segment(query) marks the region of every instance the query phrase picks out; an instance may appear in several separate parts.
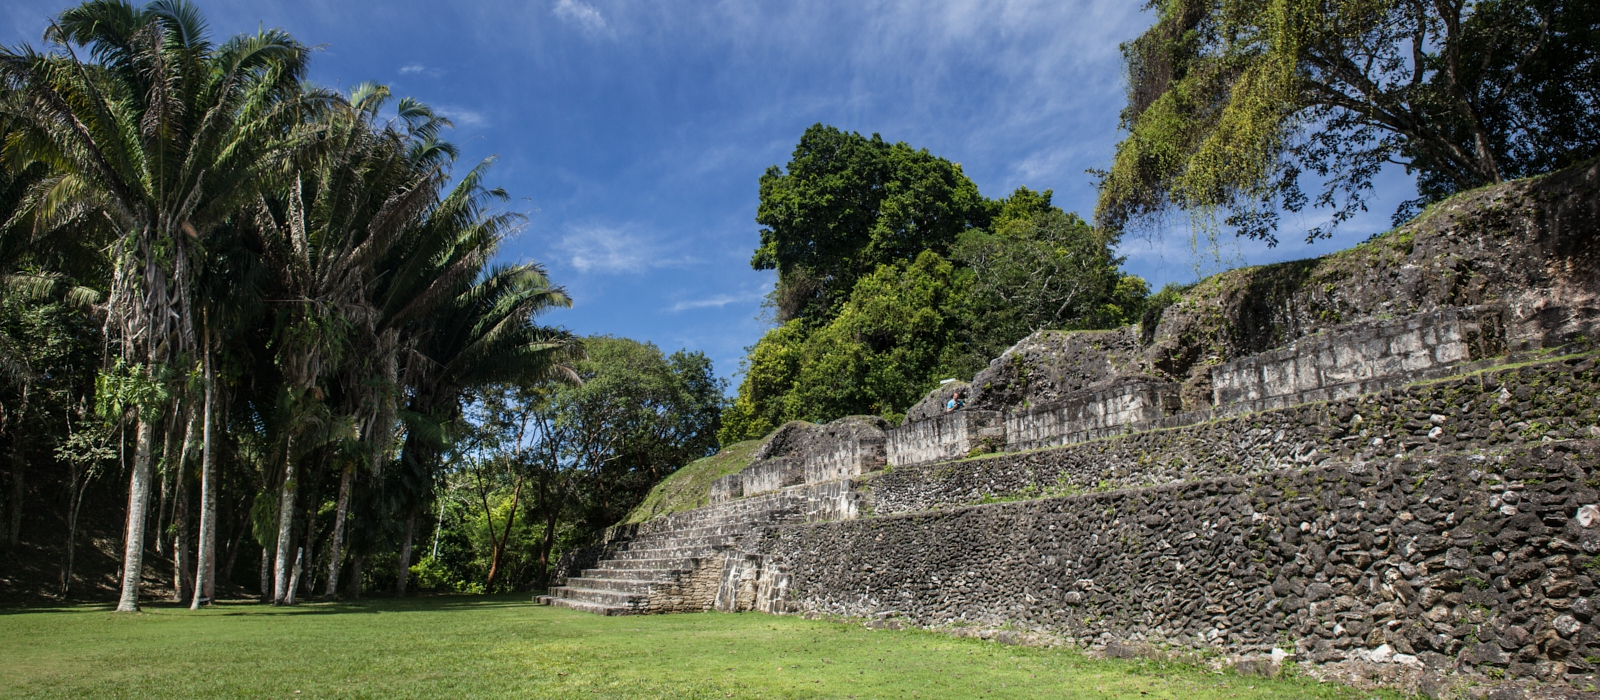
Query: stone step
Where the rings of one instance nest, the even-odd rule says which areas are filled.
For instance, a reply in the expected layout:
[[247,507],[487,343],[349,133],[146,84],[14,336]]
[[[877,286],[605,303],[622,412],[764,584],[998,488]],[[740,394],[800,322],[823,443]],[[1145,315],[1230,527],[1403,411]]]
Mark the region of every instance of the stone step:
[[600,562],[597,568],[604,570],[662,569],[691,570],[695,568],[697,564],[696,558],[650,558],[646,559],[607,559]]
[[703,535],[701,536],[672,536],[643,538],[634,540],[624,543],[618,552],[645,549],[654,549],[680,547],[712,547],[730,542],[736,539],[736,535]]
[[601,589],[577,588],[570,586],[550,588],[549,595],[554,598],[586,601],[608,605],[632,607],[641,606],[648,598],[647,593],[629,592]]
[[558,607],[562,607],[589,613],[606,616],[616,616],[638,614],[634,608],[610,605],[581,600],[542,596],[544,604]]
[[636,581],[657,580],[673,580],[688,571],[678,569],[585,569],[581,571],[581,578],[590,579],[602,579]]
[[650,578],[638,579],[574,577],[567,579],[566,587],[606,590],[643,594],[647,594],[652,588],[676,583],[671,579],[656,579]]
[[718,543],[689,546],[664,546],[635,549],[631,548],[616,552],[609,558],[619,560],[650,559],[688,559],[701,558],[719,550],[731,546],[731,540]]

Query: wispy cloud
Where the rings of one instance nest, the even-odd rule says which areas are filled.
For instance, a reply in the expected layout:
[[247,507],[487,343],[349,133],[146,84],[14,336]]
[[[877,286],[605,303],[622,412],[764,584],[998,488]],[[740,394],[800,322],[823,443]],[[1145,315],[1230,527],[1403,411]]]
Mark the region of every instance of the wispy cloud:
[[477,127],[487,124],[486,118],[479,112],[463,108],[445,105],[438,105],[433,107],[437,113],[449,119],[455,125],[461,127]]
[[680,312],[690,310],[708,308],[721,308],[732,304],[749,302],[761,299],[763,295],[759,292],[742,294],[721,294],[702,299],[680,301],[666,310],[673,312]]
[[578,25],[585,33],[591,36],[612,36],[614,32],[600,11],[595,7],[580,0],[558,0],[553,7],[553,14],[559,18]]
[[418,64],[410,64],[400,68],[398,72],[403,75],[416,74],[424,72],[427,68],[425,66]]
[[574,225],[556,246],[568,256],[570,264],[580,272],[615,273],[641,272],[648,269],[679,266],[692,262],[690,258],[680,255],[675,256],[656,241],[632,231],[605,225]]

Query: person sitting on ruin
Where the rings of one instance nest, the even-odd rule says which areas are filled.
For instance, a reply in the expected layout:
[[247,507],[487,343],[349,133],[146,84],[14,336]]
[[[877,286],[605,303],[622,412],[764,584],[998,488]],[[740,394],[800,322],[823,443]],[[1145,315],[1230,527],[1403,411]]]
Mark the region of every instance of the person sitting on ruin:
[[958,389],[945,404],[945,413],[951,413],[964,407],[964,392]]

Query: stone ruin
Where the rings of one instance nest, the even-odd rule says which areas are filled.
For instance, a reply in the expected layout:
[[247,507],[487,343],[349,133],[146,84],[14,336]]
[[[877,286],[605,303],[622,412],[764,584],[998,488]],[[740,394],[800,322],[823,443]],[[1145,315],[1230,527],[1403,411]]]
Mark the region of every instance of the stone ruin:
[[[1037,333],[1014,346],[973,379],[935,390],[894,427],[873,416],[786,425],[768,437],[749,466],[712,484],[709,506],[607,531],[605,540],[568,562],[572,574],[544,602],[607,615],[711,610],[838,615],[950,630],[1009,628],[1098,649],[1205,647],[1262,669],[1289,659],[1438,694],[1454,683],[1523,678],[1581,687],[1594,683],[1600,647],[1600,357],[1587,341],[1600,327],[1599,165],[1560,174],[1471,193],[1396,232],[1409,250],[1379,241],[1317,261],[1241,271],[1170,306],[1153,329]],[[946,414],[942,403],[959,387],[970,394],[966,408]],[[1513,275],[1485,261],[1522,266]],[[1417,272],[1448,269],[1447,281]]]

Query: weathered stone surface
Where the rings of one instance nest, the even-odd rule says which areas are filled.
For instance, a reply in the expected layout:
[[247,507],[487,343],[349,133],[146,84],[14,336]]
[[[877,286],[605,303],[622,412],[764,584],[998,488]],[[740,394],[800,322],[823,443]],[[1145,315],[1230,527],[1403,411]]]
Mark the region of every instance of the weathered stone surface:
[[997,451],[1005,445],[1004,424],[998,411],[964,409],[926,420],[905,423],[887,432],[887,461],[889,465],[899,466],[963,458],[974,451]]
[[1447,309],[1393,320],[1350,324],[1293,342],[1286,347],[1216,366],[1210,370],[1214,406],[1293,396],[1286,405],[1304,402],[1305,398],[1336,399],[1368,393],[1373,382],[1400,377],[1413,377],[1433,369],[1502,354],[1500,309],[1488,307],[1475,309]]
[[[1600,370],[1592,357],[1578,357],[1497,370],[1349,399],[1231,417],[1172,429],[1140,432],[1047,450],[982,457],[958,462],[899,466],[872,479],[872,513],[889,514],[977,503],[985,500],[1027,498],[1100,489],[1155,485],[1341,461],[1356,461],[1400,453],[1433,454],[1504,449],[1542,440],[1589,437],[1589,428],[1600,423]],[[1520,401],[1512,394],[1520,386],[1531,390]]]
[[1141,376],[1115,378],[1069,395],[1056,403],[1016,409],[1005,415],[1006,449],[1012,452],[1080,442],[1122,430],[1127,426],[1158,420],[1179,408],[1178,387],[1172,383]]
[[1358,247],[1321,258],[1234,270],[1203,281],[1162,314],[1139,361],[1140,370],[1185,384],[1185,410],[1201,408],[1213,398],[1208,367],[1285,346],[1297,339],[1347,323],[1491,303],[1505,308],[1505,340],[1509,347],[1557,347],[1581,336],[1594,338],[1600,325],[1600,216],[1600,162],[1456,195],[1396,230]]
[[[1600,475],[1600,441],[1550,443],[1495,457],[1464,455],[1372,459],[1364,464],[1278,471],[1139,489],[835,522],[787,525],[765,530],[752,547],[769,571],[783,571],[787,607],[821,613],[869,617],[887,611],[920,625],[937,626],[958,622],[1038,628],[1080,639],[1137,635],[1166,642],[1264,653],[1281,637],[1296,638],[1298,653],[1325,660],[1342,660],[1385,644],[1396,654],[1434,653],[1463,663],[1504,668],[1518,658],[1588,668],[1585,658],[1600,653],[1595,630],[1565,611],[1572,605],[1547,595],[1552,587],[1584,597],[1595,593],[1591,556],[1568,544],[1586,534],[1575,517]],[[1443,565],[1451,545],[1484,558],[1460,572]],[[1525,509],[1507,517],[1498,507],[1513,492]],[[1523,640],[1513,655],[1488,639]]]

